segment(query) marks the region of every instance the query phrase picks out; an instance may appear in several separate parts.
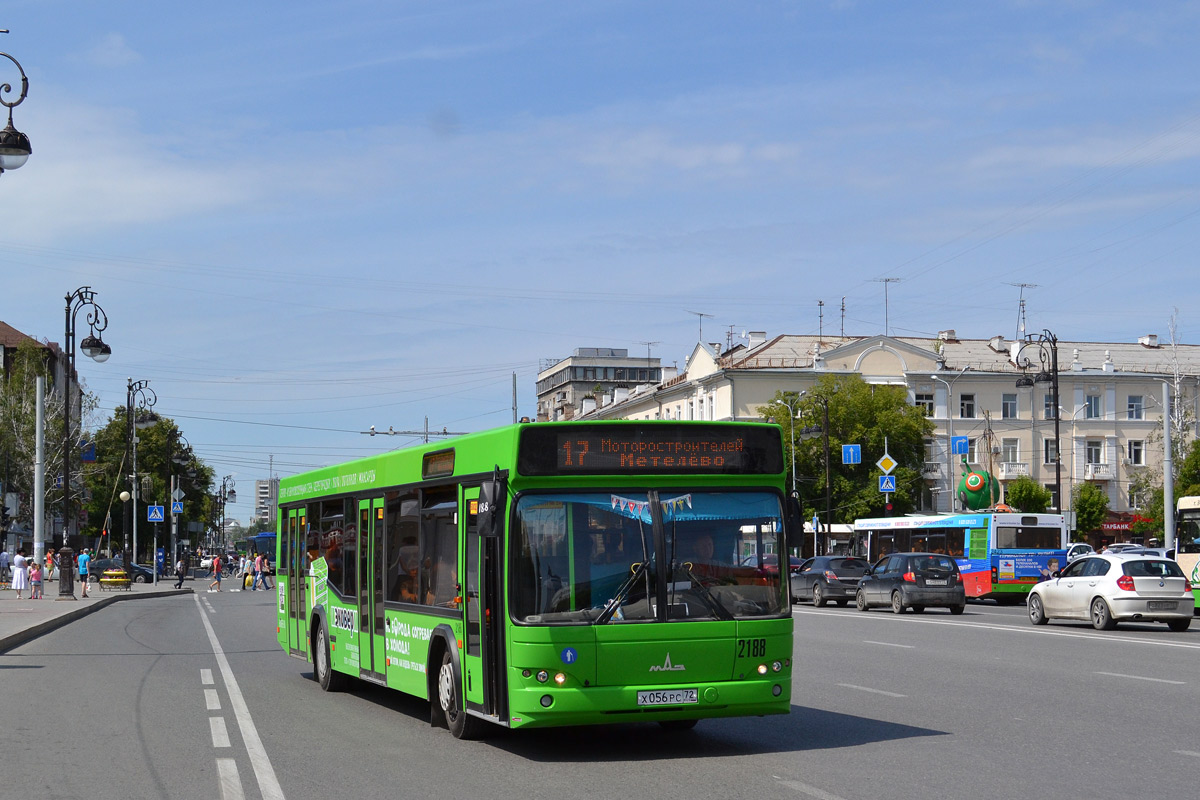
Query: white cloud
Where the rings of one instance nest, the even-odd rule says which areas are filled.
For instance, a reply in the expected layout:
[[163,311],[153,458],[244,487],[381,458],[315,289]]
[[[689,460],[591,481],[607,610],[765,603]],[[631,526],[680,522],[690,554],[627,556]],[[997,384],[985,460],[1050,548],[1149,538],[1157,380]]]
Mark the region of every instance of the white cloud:
[[130,47],[123,36],[117,33],[109,33],[84,54],[84,59],[97,66],[104,67],[118,67],[140,62],[143,57]]

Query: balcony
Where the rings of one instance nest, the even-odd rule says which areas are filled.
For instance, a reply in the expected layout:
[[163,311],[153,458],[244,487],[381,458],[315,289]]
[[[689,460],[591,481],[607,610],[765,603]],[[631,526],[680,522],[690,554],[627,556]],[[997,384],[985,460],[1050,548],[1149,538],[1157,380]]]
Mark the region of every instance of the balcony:
[[941,479],[944,474],[945,465],[937,461],[924,461],[922,472],[924,478],[929,479]]
[[1104,463],[1090,463],[1085,465],[1085,471],[1084,480],[1112,480],[1114,476],[1114,471],[1112,465]]
[[1000,462],[998,472],[998,478],[1001,480],[1009,480],[1021,477],[1028,477],[1030,474],[1030,464],[1026,462]]

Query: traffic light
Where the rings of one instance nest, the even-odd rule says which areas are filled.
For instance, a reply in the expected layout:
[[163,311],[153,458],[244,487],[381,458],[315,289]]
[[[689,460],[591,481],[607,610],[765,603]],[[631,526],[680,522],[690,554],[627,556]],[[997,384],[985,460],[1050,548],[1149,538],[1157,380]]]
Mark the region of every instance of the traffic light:
[[884,510],[884,514],[887,518],[893,516],[893,504],[889,499],[885,504]]
[[[12,520],[12,515],[15,510],[15,502],[13,508],[10,512],[9,503],[10,493],[0,492],[0,532],[7,532]],[[15,500],[16,495],[12,493],[11,497]]]

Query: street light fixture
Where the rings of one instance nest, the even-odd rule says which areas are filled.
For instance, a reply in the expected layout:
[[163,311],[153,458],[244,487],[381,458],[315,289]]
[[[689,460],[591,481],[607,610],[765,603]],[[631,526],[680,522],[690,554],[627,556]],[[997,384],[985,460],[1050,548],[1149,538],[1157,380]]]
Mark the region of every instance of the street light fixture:
[[225,513],[226,503],[236,503],[236,492],[234,488],[236,483],[232,475],[227,475],[222,478],[221,486],[217,497],[219,506],[219,528],[218,537],[220,541],[220,547],[224,548],[225,526]]
[[[0,104],[8,108],[8,124],[0,133],[0,175],[6,170],[16,169],[24,165],[31,154],[31,146],[28,136],[14,128],[13,122],[12,109],[24,101],[28,90],[28,80],[19,62],[8,53],[0,52],[0,56],[7,58],[17,67],[21,77],[20,92],[16,99],[11,101],[4,98],[4,94],[10,94],[14,91],[9,83],[0,84]],[[0,33],[8,33],[8,29],[0,29]]]
[[947,484],[946,493],[948,500],[947,512],[953,513],[954,508],[953,463],[952,444],[954,436],[953,419],[953,398],[952,387],[955,382],[971,369],[971,365],[966,365],[954,378],[948,381],[936,375],[930,375],[933,379],[942,383],[947,386],[947,399],[946,403],[947,417],[946,471],[946,480]]
[[129,477],[131,486],[132,512],[126,519],[127,545],[130,523],[132,519],[132,552],[131,561],[136,563],[138,554],[137,541],[137,511],[136,504],[138,493],[137,450],[137,440],[136,431],[150,427],[158,421],[158,417],[152,410],[157,401],[156,393],[150,388],[148,380],[135,381],[131,378],[127,378],[126,424],[127,428],[127,452],[132,451],[130,462],[132,466],[132,472]]
[[[78,312],[86,307],[90,307],[86,318],[89,326],[89,335],[80,343],[80,347],[88,357],[99,362],[105,362],[111,354],[111,349],[102,339],[99,334],[106,329],[108,322],[105,312],[94,300],[95,292],[85,286],[66,296],[64,346],[67,361],[64,373],[64,399],[63,468],[62,473],[63,495],[63,547],[68,544],[72,518],[71,489],[71,475],[73,456],[78,450],[72,444],[71,413],[71,382],[75,375],[75,329]],[[0,89],[8,89],[6,84]]]
[[1028,334],[1018,351],[1016,358],[1017,364],[1023,371],[1029,362],[1021,363],[1021,353],[1025,347],[1037,347],[1040,366],[1038,373],[1032,378],[1024,371],[1016,383],[1017,388],[1033,388],[1035,384],[1050,384],[1052,393],[1051,406],[1054,410],[1055,454],[1055,506],[1058,511],[1062,511],[1061,472],[1060,401],[1059,390],[1058,339],[1051,331],[1045,329],[1039,334]]

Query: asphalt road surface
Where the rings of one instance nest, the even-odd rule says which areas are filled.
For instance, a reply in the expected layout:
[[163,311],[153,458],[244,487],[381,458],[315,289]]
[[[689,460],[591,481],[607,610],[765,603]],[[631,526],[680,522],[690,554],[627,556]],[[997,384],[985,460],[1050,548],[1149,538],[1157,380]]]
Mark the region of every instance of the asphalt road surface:
[[1194,796],[1200,757],[1200,628],[1178,635],[1159,625],[1123,625],[1115,632],[1100,633],[1081,623],[1034,628],[1016,609],[971,603],[963,617],[932,610],[920,615],[796,606],[794,713],[783,717],[703,721],[690,733],[669,733],[652,724],[524,732],[499,731],[485,742],[460,742],[428,723],[428,704],[362,683],[339,695],[320,692],[307,663],[287,656],[275,645],[274,594],[225,592],[120,603],[0,656],[3,792],[11,797],[132,798],[572,798],[803,798],[854,800],[893,798],[1129,798]]

